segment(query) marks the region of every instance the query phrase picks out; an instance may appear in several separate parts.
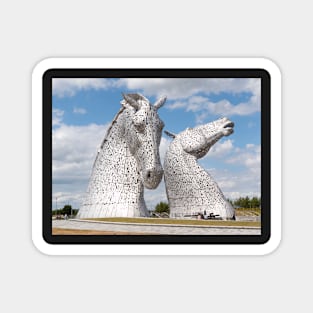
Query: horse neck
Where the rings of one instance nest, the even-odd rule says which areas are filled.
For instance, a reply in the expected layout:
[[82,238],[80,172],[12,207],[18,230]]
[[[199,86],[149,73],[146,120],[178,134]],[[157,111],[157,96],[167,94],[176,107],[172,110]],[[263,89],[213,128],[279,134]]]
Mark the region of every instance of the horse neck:
[[181,169],[182,167],[185,175],[186,173],[186,177],[189,176],[193,176],[195,180],[202,179],[202,176],[195,176],[195,173],[199,173],[204,172],[206,173],[205,177],[210,176],[205,170],[204,168],[203,168],[199,165],[196,157],[190,154],[189,154],[182,149],[181,144],[177,141],[173,141],[169,149],[166,157],[167,159],[176,160],[178,161],[172,162],[171,163],[171,170],[177,172],[176,169],[178,169],[178,172],[181,173]]
[[172,143],[168,153],[173,154],[171,157],[173,158],[173,157],[178,159],[177,165],[180,166],[183,164],[186,166],[186,170],[190,169],[189,168],[189,166],[196,166],[197,164],[197,159],[193,156],[192,155],[187,153],[182,149],[181,144],[177,141],[173,142]]

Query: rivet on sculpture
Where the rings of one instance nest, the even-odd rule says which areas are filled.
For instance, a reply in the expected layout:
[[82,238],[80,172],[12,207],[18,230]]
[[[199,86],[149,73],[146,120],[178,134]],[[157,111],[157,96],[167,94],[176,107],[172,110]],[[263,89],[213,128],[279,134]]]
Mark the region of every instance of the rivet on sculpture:
[[157,111],[166,101],[166,97],[160,98],[154,105],[150,104],[149,100],[140,94],[123,94],[122,107],[115,117],[110,126],[95,159],[86,195],[78,214],[78,218],[115,217],[131,217],[148,216],[144,198],[144,187],[155,190],[161,181],[163,174],[163,170],[160,162],[159,149],[162,131],[164,124],[159,117]]
[[205,156],[213,145],[220,139],[233,133],[234,123],[226,118],[222,118],[210,123],[192,128],[188,128],[184,131],[176,135],[166,132],[170,136],[174,138],[169,147],[165,157],[164,166],[164,174],[167,196],[169,201],[170,213],[171,217],[176,218],[187,216],[193,214],[202,213],[217,215],[223,219],[233,219],[235,213],[233,207],[226,199],[218,185],[207,171],[198,164],[197,160]]

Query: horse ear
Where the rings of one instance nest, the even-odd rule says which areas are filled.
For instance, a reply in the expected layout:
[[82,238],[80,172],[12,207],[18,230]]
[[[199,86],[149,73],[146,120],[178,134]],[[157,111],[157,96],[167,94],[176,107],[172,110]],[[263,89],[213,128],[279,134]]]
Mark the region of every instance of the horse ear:
[[164,133],[168,136],[174,139],[176,136],[176,134],[170,132],[165,130]]
[[162,97],[156,101],[156,104],[155,102],[154,106],[157,110],[164,105],[165,102],[167,98],[168,97],[164,96]]
[[130,96],[123,93],[122,94],[122,95],[124,99],[121,103],[124,107],[126,107],[128,103],[130,105],[137,110],[139,109],[139,105],[138,105],[137,101],[136,101],[131,97]]

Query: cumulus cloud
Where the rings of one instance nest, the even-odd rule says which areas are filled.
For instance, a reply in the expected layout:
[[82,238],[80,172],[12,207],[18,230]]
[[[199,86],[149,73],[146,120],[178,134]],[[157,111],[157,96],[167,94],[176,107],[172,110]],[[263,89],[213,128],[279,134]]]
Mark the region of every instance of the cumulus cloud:
[[208,172],[218,184],[226,198],[235,199],[245,196],[253,197],[254,196],[260,197],[261,191],[260,178],[258,177],[247,168],[239,171],[235,174],[231,171],[227,169],[222,170],[212,169],[207,169]]
[[63,124],[53,131],[52,137],[53,153],[52,157],[53,159],[53,175],[54,181],[64,180],[66,176],[67,181],[71,177],[84,177],[85,174],[90,171],[92,163],[97,151],[96,147],[99,147],[108,127],[107,125],[102,125],[92,124],[85,126],[72,126]]
[[221,92],[229,92],[236,93],[244,91],[250,91],[253,93],[257,92],[256,83],[253,79],[237,79],[189,78],[123,78],[118,80],[98,78],[55,78],[52,85],[53,91],[53,95],[60,97],[70,96],[74,96],[78,91],[91,89],[124,88],[133,91],[139,91],[148,96],[160,96],[165,94],[171,99],[179,99],[186,98],[201,92],[217,94]]
[[[215,180],[227,198],[236,199],[243,196],[247,196],[251,197],[256,196],[260,197],[261,191],[261,145],[247,144],[245,147],[241,148],[234,146],[233,141],[229,139],[223,142],[217,142],[210,152],[201,160],[199,162]],[[225,164],[224,169],[211,168],[209,163],[216,159]],[[233,168],[236,169],[234,172]]]
[[207,158],[217,158],[224,157],[233,151],[234,147],[233,142],[233,140],[229,139],[226,140],[217,142],[210,150],[210,152],[204,157]]
[[168,138],[162,137],[161,140],[159,150],[161,163],[163,164],[166,152],[172,140]]
[[73,113],[78,114],[79,114],[83,115],[87,113],[87,110],[83,108],[75,107],[73,109]]
[[52,126],[57,126],[61,124],[63,119],[64,111],[59,109],[53,109],[52,112]]
[[[139,91],[148,96],[160,97],[161,95],[165,95],[174,102],[166,104],[166,108],[172,110],[179,109],[183,109],[188,112],[194,112],[196,119],[196,123],[200,124],[206,120],[208,116],[214,115],[218,116],[247,115],[260,111],[260,104],[261,82],[259,78],[160,78],[156,79],[152,78],[130,78],[126,79],[120,79],[115,85],[119,87],[124,87],[130,90]],[[249,95],[246,100],[235,104],[226,99],[223,99],[215,102],[210,100],[210,95],[215,94],[226,93],[236,95],[244,93]]]
[[82,90],[95,89],[93,90],[107,89],[115,85],[115,81],[109,79],[97,78],[54,78],[52,82],[52,91],[53,95],[60,98],[67,97],[72,97],[78,92]]
[[261,166],[261,147],[260,145],[250,144],[246,144],[245,148],[236,148],[235,152],[231,157],[226,160],[226,163],[231,164],[242,165],[246,167],[249,171],[255,175],[257,175],[257,178],[260,178]]
[[[162,95],[166,95],[173,102],[166,105],[167,108],[172,110],[177,109],[185,109],[196,114],[196,121],[198,124],[204,121],[209,114],[218,115],[224,115],[226,111],[228,116],[235,115],[248,115],[260,111],[260,98],[261,86],[260,79],[256,78],[124,78],[117,80],[113,79],[91,78],[55,78],[52,85],[53,89],[53,95],[59,97],[70,97],[75,95],[78,91],[92,89],[96,90],[112,88],[124,88],[133,92],[140,92],[148,96],[160,97]],[[221,93],[228,93],[235,94],[246,93],[251,95],[247,101],[237,104],[233,104],[225,99],[215,102],[211,101],[209,96],[213,94],[219,94]]]
[[193,96],[189,98],[184,101],[178,101],[171,104],[166,107],[172,110],[180,108],[181,109],[185,109],[185,111],[190,112],[196,113],[196,123],[200,124],[204,122],[208,116],[214,115],[219,116],[224,116],[226,113],[226,116],[241,115],[239,116],[249,115],[256,112],[260,112],[260,98],[254,95],[252,95],[247,102],[242,102],[238,104],[233,104],[228,100],[225,99],[215,102],[210,101],[209,98],[202,96]]
[[148,96],[160,96],[164,94],[168,96],[171,99],[183,99],[201,93],[212,94],[218,94],[222,92],[237,93],[248,92],[258,97],[260,96],[260,79],[250,78],[252,79],[240,78],[156,78],[128,78],[126,79],[121,79],[117,82],[117,86],[121,87],[125,87],[131,90],[139,90]]
[[[116,80],[114,79],[92,78],[55,78],[52,83],[53,95],[59,97],[70,97],[75,95],[78,91],[92,89],[96,90],[112,88],[124,88],[134,92],[141,92],[147,96],[153,96],[158,97],[162,95],[167,95],[168,99],[176,101],[165,107],[172,109],[183,108],[188,111],[197,112],[204,110],[214,114],[219,115],[229,111],[229,115],[247,115],[260,110],[260,96],[261,88],[260,79],[256,78],[159,78],[128,78]],[[244,92],[251,94],[250,99],[246,102],[234,105],[227,100],[223,100],[216,102],[211,102],[207,96],[211,95],[223,93],[239,94]],[[199,96],[200,93],[206,96]]]
[[[261,192],[261,146],[253,144],[248,144],[243,148],[237,148],[235,154],[230,158],[226,159],[226,163],[238,165],[243,167],[241,174],[236,180],[236,187],[232,189],[233,194],[236,191],[241,196],[245,195],[248,196],[260,196]],[[231,196],[234,197],[235,193]]]
[[[52,157],[53,197],[59,196],[61,201],[69,200],[69,198],[77,207],[79,198],[80,200],[86,190],[86,189],[94,160],[98,149],[106,133],[109,124],[103,125],[92,124],[85,126],[74,126],[62,124],[53,130],[52,137],[53,152]],[[62,192],[66,189],[66,193]]]
[[72,186],[69,186],[65,192],[64,190],[56,191],[54,191],[59,189],[54,188],[53,193],[52,201],[52,205],[53,209],[61,208],[68,204],[72,205],[73,210],[74,209],[78,209],[81,202],[85,193],[78,191],[75,189],[69,188]]

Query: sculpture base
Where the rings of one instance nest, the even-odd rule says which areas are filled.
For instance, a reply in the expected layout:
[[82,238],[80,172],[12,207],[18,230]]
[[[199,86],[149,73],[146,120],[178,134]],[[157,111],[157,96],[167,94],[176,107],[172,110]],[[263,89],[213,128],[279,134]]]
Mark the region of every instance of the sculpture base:
[[234,220],[235,215],[235,211],[232,207],[214,208],[199,206],[200,207],[193,206],[193,208],[187,208],[176,207],[174,208],[170,206],[170,218],[174,218],[178,219],[183,218],[190,218],[194,219],[199,217],[199,215],[201,219],[211,219],[230,220]]
[[148,217],[149,215],[148,211],[147,211],[146,207],[141,206],[143,207],[124,205],[108,204],[106,205],[97,204],[95,205],[86,205],[81,207],[76,217],[80,219],[87,218],[96,218],[117,217]]

